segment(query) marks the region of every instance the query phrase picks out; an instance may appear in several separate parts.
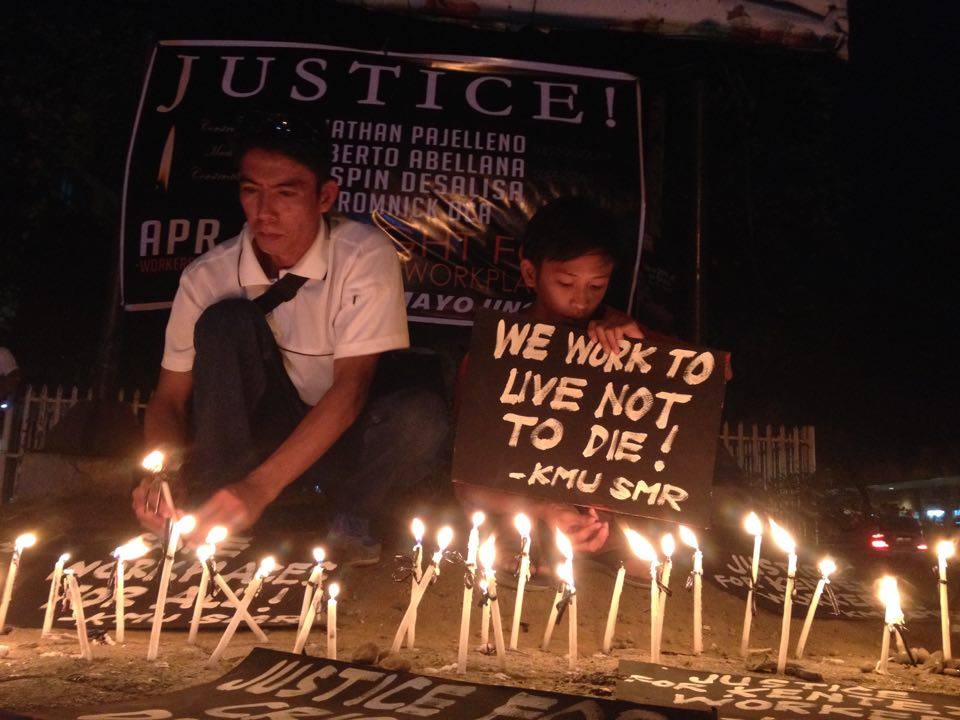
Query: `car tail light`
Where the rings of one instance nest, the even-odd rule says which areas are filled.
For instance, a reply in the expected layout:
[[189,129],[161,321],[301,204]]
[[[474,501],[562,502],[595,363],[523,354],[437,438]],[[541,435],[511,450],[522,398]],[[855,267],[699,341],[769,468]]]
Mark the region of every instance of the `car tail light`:
[[873,539],[871,542],[871,546],[876,549],[885,549],[890,548],[888,544],[885,540],[881,539]]
[[882,539],[885,537],[883,533],[876,533],[871,536],[872,539]]
[[928,549],[928,545],[924,543],[922,543],[917,545],[917,549],[923,551],[929,550]]

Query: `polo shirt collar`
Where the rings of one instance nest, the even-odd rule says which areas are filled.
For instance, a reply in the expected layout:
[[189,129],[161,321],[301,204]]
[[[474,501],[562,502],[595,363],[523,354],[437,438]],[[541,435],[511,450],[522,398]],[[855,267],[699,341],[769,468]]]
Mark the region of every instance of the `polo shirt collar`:
[[[328,264],[329,233],[326,218],[321,218],[321,223],[314,241],[303,256],[292,267],[280,270],[278,278],[291,273],[311,279],[323,280],[326,276]],[[242,287],[271,285],[272,281],[267,277],[257,258],[254,248],[253,233],[246,223],[241,233],[241,255],[239,263],[239,282]]]

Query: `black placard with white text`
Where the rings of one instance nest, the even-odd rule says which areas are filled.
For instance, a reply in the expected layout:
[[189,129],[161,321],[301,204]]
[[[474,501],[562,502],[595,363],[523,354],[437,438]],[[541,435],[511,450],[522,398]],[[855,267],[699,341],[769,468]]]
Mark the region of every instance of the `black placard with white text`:
[[583,330],[569,326],[538,323],[521,316],[484,311],[476,315],[466,376],[462,379],[453,473],[454,481],[622,513],[704,526],[709,521],[709,502],[724,386],[722,353],[673,341],[623,340],[619,351],[610,355]]

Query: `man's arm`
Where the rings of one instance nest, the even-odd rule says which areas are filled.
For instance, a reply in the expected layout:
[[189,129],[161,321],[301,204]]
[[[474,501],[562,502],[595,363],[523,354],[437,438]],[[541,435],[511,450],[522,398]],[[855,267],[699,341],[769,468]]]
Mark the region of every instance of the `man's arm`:
[[365,405],[379,354],[334,359],[333,384],[316,405],[311,409],[286,440],[258,467],[245,478],[216,492],[197,512],[197,528],[192,535],[203,538],[209,528],[218,525],[225,525],[234,530],[249,527],[259,518],[266,506],[276,498],[284,488],[298,478],[332,446],[357,418]]
[[0,401],[6,400],[14,394],[20,382],[20,373],[19,369],[15,369],[5,376],[0,376]]

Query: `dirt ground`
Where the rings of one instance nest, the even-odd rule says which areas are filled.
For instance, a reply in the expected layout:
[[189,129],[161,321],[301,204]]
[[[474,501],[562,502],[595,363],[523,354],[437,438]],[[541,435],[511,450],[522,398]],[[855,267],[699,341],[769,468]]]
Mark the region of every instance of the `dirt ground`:
[[[78,660],[75,634],[61,634],[52,641],[40,641],[38,629],[15,629],[0,640],[10,651],[0,662],[0,709],[57,717],[79,705],[114,702],[168,692],[217,678],[240,660],[256,643],[250,632],[239,631],[219,667],[207,670],[203,662],[220,637],[216,630],[202,631],[197,647],[186,645],[186,632],[165,631],[159,661],[145,660],[147,632],[129,631],[125,646],[94,645],[94,662]],[[626,585],[621,602],[613,655],[602,655],[600,649],[614,577],[594,564],[584,560],[576,565],[579,605],[579,657],[577,671],[568,671],[566,619],[554,634],[549,653],[539,649],[553,592],[545,589],[526,593],[519,651],[509,653],[506,677],[500,672],[495,658],[471,651],[467,676],[469,680],[608,697],[615,690],[617,663],[621,659],[649,659],[649,589]],[[860,671],[861,665],[877,661],[882,626],[870,621],[816,620],[802,667],[821,673],[827,681],[960,695],[960,679],[892,665],[889,677]],[[664,665],[743,674],[745,667],[738,655],[744,602],[708,584],[704,589],[704,655],[690,656],[692,597],[680,588],[668,602],[664,636]],[[387,650],[408,600],[409,585],[392,581],[393,560],[383,560],[380,565],[344,572],[339,607],[339,657],[348,660],[359,646],[370,641]],[[462,593],[460,573],[447,570],[428,591],[420,608],[415,650],[401,650],[414,672],[456,677],[450,664],[455,662]],[[777,649],[781,618],[761,609],[753,624],[752,647]],[[939,625],[930,623],[912,626],[912,645],[938,649]],[[500,604],[505,630],[509,632],[515,594],[510,588],[500,589]],[[268,648],[291,650],[294,641],[292,630],[270,631]],[[326,654],[325,634],[316,627],[306,652],[319,656]],[[479,611],[473,610],[473,645],[479,646]],[[794,621],[791,652],[800,630],[800,621]],[[684,579],[686,570],[680,565],[678,579]]]

